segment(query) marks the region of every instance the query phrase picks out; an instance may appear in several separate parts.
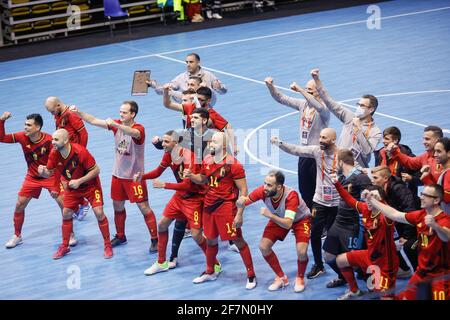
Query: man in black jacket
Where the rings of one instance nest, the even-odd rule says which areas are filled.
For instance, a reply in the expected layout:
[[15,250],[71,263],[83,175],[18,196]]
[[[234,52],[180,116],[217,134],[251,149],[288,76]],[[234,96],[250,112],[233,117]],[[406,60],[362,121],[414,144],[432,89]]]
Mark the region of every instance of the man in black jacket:
[[[371,169],[371,171],[373,184],[381,187],[385,190],[387,197],[387,203],[392,207],[402,212],[408,212],[416,210],[415,203],[413,195],[404,182],[398,177],[392,175],[390,169],[386,166],[379,166]],[[400,265],[397,278],[407,278],[413,274],[400,252],[402,246],[411,264],[414,269],[413,273],[417,266],[417,235],[415,227],[408,225],[409,224],[396,223],[396,229],[397,233],[396,240]]]
[[[360,229],[359,213],[349,206],[341,199],[339,203],[337,215],[333,224],[327,233],[327,237],[323,245],[323,249],[325,252],[325,262],[338,274],[338,278],[331,281],[327,284],[327,288],[332,288],[345,285],[345,280],[336,264],[336,256],[342,253],[348,252],[355,249],[361,249],[363,238],[363,230]],[[369,177],[356,168],[355,165],[352,151],[343,149],[338,151],[338,167],[340,172],[339,181],[343,186],[354,198],[359,199],[362,191],[369,185],[371,185],[371,181]]]
[[388,152],[386,152],[386,147],[392,142],[396,144],[400,149],[400,152],[411,157],[415,157],[408,145],[400,144],[401,136],[400,130],[396,127],[388,127],[383,132],[383,141],[384,147],[374,152],[375,166],[388,166],[392,175],[401,178],[411,192],[414,198],[415,209],[420,209],[420,200],[418,196],[418,186],[423,184],[420,179],[421,175],[420,170],[413,170],[405,168],[396,160],[392,160]]

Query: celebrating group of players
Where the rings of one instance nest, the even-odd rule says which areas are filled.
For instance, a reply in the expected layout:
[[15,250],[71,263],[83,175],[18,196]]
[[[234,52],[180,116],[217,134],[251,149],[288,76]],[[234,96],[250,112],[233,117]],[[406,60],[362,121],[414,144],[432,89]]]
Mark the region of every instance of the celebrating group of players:
[[[268,289],[274,291],[287,286],[289,282],[272,248],[276,241],[283,241],[291,229],[295,237],[298,268],[294,284],[294,292],[304,292],[308,244],[312,246],[315,264],[307,276],[310,280],[323,273],[322,250],[326,252],[325,260],[339,276],[329,287],[349,284],[349,290],[339,299],[353,299],[362,296],[355,279],[354,267],[361,269],[370,289],[377,292],[384,298],[416,299],[416,283],[431,281],[432,299],[449,299],[449,268],[450,250],[447,245],[450,235],[449,201],[450,193],[450,142],[436,126],[426,127],[424,135],[425,153],[419,157],[409,157],[402,153],[399,136],[392,130],[383,133],[385,147],[378,151],[379,167],[368,169],[370,157],[383,136],[372,118],[378,103],[374,96],[366,95],[359,100],[357,111],[353,112],[333,100],[320,82],[318,69],[312,71],[312,79],[304,89],[293,83],[291,89],[302,94],[304,99],[290,98],[278,92],[271,77],[265,79],[271,95],[279,102],[298,110],[300,114],[301,145],[293,145],[272,136],[271,143],[287,152],[299,156],[299,193],[285,184],[285,177],[280,170],[272,170],[265,176],[263,185],[248,194],[244,167],[235,157],[239,150],[232,126],[213,107],[217,99],[216,93],[223,94],[228,90],[214,75],[201,67],[199,55],[192,53],[186,57],[187,70],[168,84],[159,87],[155,80],[147,82],[163,99],[164,106],[182,113],[184,129],[167,131],[162,137],[154,137],[151,144],[164,151],[159,167],[144,173],[145,128],[135,121],[139,110],[136,101],[125,101],[120,107],[120,118],[102,120],[64,103],[58,97],[47,97],[45,107],[54,117],[57,130],[52,135],[42,132],[43,120],[37,112],[26,117],[24,131],[6,134],[4,122],[12,115],[5,111],[0,117],[0,142],[21,144],[29,170],[19,192],[14,214],[14,236],[4,245],[10,249],[22,243],[22,229],[26,207],[32,198],[39,198],[42,188],[48,189],[62,211],[62,243],[52,258],[60,259],[69,253],[77,241],[73,232],[73,219],[84,211],[88,201],[97,219],[104,242],[104,258],[113,258],[113,247],[127,243],[125,232],[125,201],[136,203],[143,216],[151,238],[150,253],[157,252],[158,258],[144,273],[149,276],[177,267],[176,255],[167,260],[168,228],[176,220],[174,236],[175,247],[179,246],[186,227],[206,257],[206,270],[192,281],[198,283],[217,280],[222,267],[217,258],[219,238],[232,242],[237,247],[247,271],[246,289],[251,290],[258,285],[249,246],[242,236],[243,213],[246,206],[260,200],[266,205],[260,213],[269,219],[258,248],[277,277]],[[103,210],[103,195],[97,162],[86,148],[88,138],[84,122],[112,131],[115,139],[115,155],[111,186],[116,234],[111,240],[108,220]],[[409,248],[419,254],[416,269],[405,291],[395,296],[395,283],[399,267],[399,256],[395,240],[396,223],[414,226],[415,239]],[[425,186],[418,202],[408,210],[391,202],[400,189],[390,191],[395,175],[399,184],[406,184],[403,168],[420,171],[419,178]],[[175,190],[158,223],[148,203],[147,179],[152,179],[153,187]],[[327,128],[331,111],[345,124],[338,142],[335,129]],[[157,179],[169,167],[176,178],[176,183],[163,182]],[[328,235],[322,248],[320,240],[325,229]]]

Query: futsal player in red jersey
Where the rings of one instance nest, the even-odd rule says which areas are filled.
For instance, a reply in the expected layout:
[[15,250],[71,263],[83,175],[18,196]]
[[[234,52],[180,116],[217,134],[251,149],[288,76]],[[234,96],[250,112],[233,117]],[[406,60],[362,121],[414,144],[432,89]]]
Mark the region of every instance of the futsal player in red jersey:
[[149,252],[153,253],[157,251],[157,227],[155,215],[149,205],[147,187],[145,181],[141,182],[133,182],[133,178],[136,173],[144,171],[145,139],[145,129],[143,125],[134,122],[139,110],[138,104],[134,101],[124,101],[120,107],[119,113],[120,119],[113,120],[109,118],[105,120],[99,119],[72,106],[71,110],[81,116],[83,120],[98,127],[112,131],[114,135],[115,150],[111,186],[111,197],[113,201],[115,226],[117,233],[111,242],[113,247],[126,244],[127,240],[125,233],[125,226],[126,216],[125,201],[128,200],[132,203],[136,203],[144,218],[144,221],[150,234],[151,240]]
[[[334,173],[332,180],[337,190],[344,201],[352,208],[362,215],[362,220],[366,234],[367,249],[363,250],[355,250],[338,255],[336,259],[337,264],[350,287],[345,294],[339,297],[338,300],[349,300],[361,297],[363,294],[359,289],[355,279],[353,267],[360,267],[366,273],[371,274],[368,281],[369,288],[381,293],[381,299],[392,299],[394,294],[396,279],[399,264],[394,237],[394,223],[390,218],[386,217],[376,208],[372,207],[371,203],[366,203],[358,201],[352,197],[344,187],[340,183]],[[385,202],[386,196],[383,188],[373,185],[368,185],[362,193],[362,199],[369,195]]]
[[[70,142],[76,143],[81,145],[87,148],[88,138],[88,133],[81,118],[74,112],[70,111],[69,106],[65,104],[57,97],[51,97],[46,98],[45,105],[47,111],[51,113],[54,117],[56,129],[66,129],[69,134],[69,138]],[[78,220],[83,220],[89,210],[89,202],[85,199],[78,210],[77,209],[74,215]]]
[[189,169],[185,169],[184,175],[196,184],[207,184],[207,189],[204,202],[203,217],[203,226],[205,237],[207,238],[206,261],[206,271],[192,281],[195,283],[200,283],[216,280],[218,275],[214,270],[214,266],[218,250],[218,239],[219,235],[222,240],[232,240],[239,249],[242,258],[247,271],[247,280],[246,289],[252,289],[256,287],[256,279],[250,249],[242,234],[241,227],[243,223],[243,214],[244,208],[237,208],[236,201],[239,197],[247,195],[247,186],[244,169],[241,163],[231,155],[227,153],[227,141],[225,133],[218,132],[213,135],[210,145],[211,151],[211,155],[206,156],[202,163],[201,169],[199,174],[195,174]]
[[238,207],[244,205],[249,205],[259,200],[263,201],[266,207],[261,209],[260,213],[269,219],[264,231],[259,247],[264,258],[276,275],[274,282],[268,288],[269,291],[274,291],[289,285],[288,278],[283,271],[276,255],[272,248],[276,241],[283,241],[291,230],[294,234],[296,242],[296,249],[298,270],[294,288],[294,292],[302,292],[305,288],[304,275],[308,261],[307,250],[310,237],[310,221],[311,213],[306,204],[296,191],[288,186],[284,185],[285,177],[281,171],[277,170],[272,170],[265,177],[264,184],[250,193],[248,197],[241,197],[237,203]]
[[[4,112],[0,118],[0,142],[7,143],[20,143],[27,163],[28,170],[25,179],[19,192],[14,213],[14,227],[15,231],[13,236],[4,246],[9,249],[22,244],[22,228],[25,216],[25,210],[32,198],[39,199],[42,189],[47,189],[55,200],[62,211],[63,207],[63,196],[60,192],[59,180],[53,175],[47,178],[42,178],[38,172],[38,165],[46,165],[52,146],[52,138],[50,134],[42,132],[43,120],[40,114],[31,114],[26,117],[24,127],[24,131],[14,133],[6,134],[4,125],[6,120],[11,117],[11,112]],[[70,240],[70,245],[76,245],[76,240],[72,233]]]
[[[194,172],[198,172],[200,168],[201,164],[195,164],[194,155],[191,151],[185,148],[181,147],[179,143],[181,138],[177,132],[171,130],[165,133],[163,140],[164,155],[158,167],[144,175],[136,174],[136,180],[156,179],[169,167],[172,171],[178,183],[171,183],[154,180],[152,185],[156,188],[161,188],[177,190],[167,204],[164,210],[163,215],[158,224],[158,259],[151,267],[145,270],[144,274],[150,275],[169,270],[170,266],[166,258],[166,252],[168,240],[168,229],[171,223],[175,220],[187,220],[190,226],[192,233],[192,237],[206,255],[206,240],[202,233],[202,216],[204,189],[204,185],[197,185],[192,182],[188,178],[184,178],[184,168],[190,168]],[[219,272],[220,264],[216,261],[215,271]]]
[[78,144],[69,142],[69,133],[64,129],[59,129],[52,134],[52,145],[54,147],[50,153],[46,166],[42,165],[38,167],[39,174],[43,177],[49,177],[56,169],[61,175],[61,181],[64,188],[62,236],[62,243],[59,247],[53,258],[58,260],[70,252],[69,243],[69,237],[73,227],[72,215],[85,198],[89,201],[97,218],[100,230],[104,240],[104,256],[107,260],[113,256],[113,251],[111,245],[108,220],[103,211],[103,198],[101,185],[99,177],[100,170],[93,157],[86,148]]
[[450,257],[450,248],[449,244],[450,236],[450,218],[449,213],[444,212],[440,205],[444,194],[442,186],[436,184],[432,184],[425,187],[420,195],[422,209],[406,213],[398,211],[370,197],[368,198],[368,202],[375,208],[379,210],[388,218],[398,222],[410,224],[417,227],[418,239],[418,266],[416,271],[409,281],[407,289],[398,295],[398,299],[417,300],[417,284],[428,282],[431,286],[431,299],[436,300],[450,300],[449,290],[450,284],[449,273]]

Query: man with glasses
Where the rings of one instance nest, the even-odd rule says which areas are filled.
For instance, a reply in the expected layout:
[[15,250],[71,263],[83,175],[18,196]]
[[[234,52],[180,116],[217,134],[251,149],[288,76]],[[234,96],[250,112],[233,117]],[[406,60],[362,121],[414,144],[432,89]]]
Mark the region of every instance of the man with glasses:
[[[187,70],[174,78],[170,83],[170,89],[173,91],[177,91],[181,92],[187,90],[189,87],[189,82],[190,78],[195,77],[201,79],[201,85],[209,88],[214,91],[212,95],[211,101],[212,101],[211,105],[214,105],[216,101],[216,97],[215,94],[223,94],[227,93],[227,89],[215,75],[209,71],[202,68],[200,64],[200,58],[198,54],[194,53],[191,53],[186,56],[186,64]],[[160,95],[163,94],[163,88],[158,86],[156,81],[152,80],[147,82],[150,87],[154,88],[156,93]],[[180,102],[179,100],[175,99],[176,102]]]
[[448,279],[449,273],[449,268],[450,246],[447,244],[450,239],[450,218],[449,214],[444,212],[440,206],[444,194],[442,186],[436,184],[432,184],[425,187],[423,191],[420,195],[421,201],[421,210],[406,213],[398,211],[380,202],[369,195],[367,198],[368,202],[376,209],[381,211],[385,217],[397,222],[406,223],[416,226],[418,234],[419,247],[418,267],[408,284],[407,289],[399,294],[398,298],[412,300],[417,299],[417,285],[420,283],[431,283],[431,299],[436,300],[450,300],[449,293],[450,280]]
[[353,154],[358,166],[362,168],[367,168],[371,158],[371,154],[382,139],[382,135],[381,131],[375,123],[373,117],[378,105],[378,101],[376,97],[372,95],[363,95],[358,101],[356,110],[354,112],[350,110],[342,104],[334,100],[325,89],[319,77],[319,70],[314,68],[311,72],[312,78],[314,79],[318,93],[328,109],[344,124],[337,144],[339,148],[351,150]]

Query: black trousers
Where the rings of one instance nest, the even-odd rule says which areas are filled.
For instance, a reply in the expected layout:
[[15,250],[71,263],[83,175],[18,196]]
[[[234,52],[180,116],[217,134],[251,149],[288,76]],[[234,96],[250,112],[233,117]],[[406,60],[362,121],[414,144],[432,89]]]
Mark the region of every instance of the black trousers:
[[315,264],[316,265],[323,268],[322,253],[321,237],[324,229],[328,230],[333,225],[335,218],[337,214],[338,207],[327,207],[314,202],[313,203],[312,217],[311,228],[311,246],[313,253]]
[[316,171],[317,171],[315,159],[311,158],[306,158],[300,157],[298,163],[298,184],[300,193],[302,198],[305,202],[309,209],[312,210],[313,198],[315,193],[316,181]]

